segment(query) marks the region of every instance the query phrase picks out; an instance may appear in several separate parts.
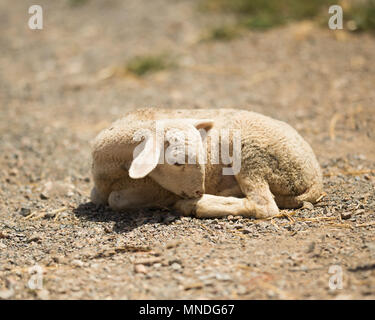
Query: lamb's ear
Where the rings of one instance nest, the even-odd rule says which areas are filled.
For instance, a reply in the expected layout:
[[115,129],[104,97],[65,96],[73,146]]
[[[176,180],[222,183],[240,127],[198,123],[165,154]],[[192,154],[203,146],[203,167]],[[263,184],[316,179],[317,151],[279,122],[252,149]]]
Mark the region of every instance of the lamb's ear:
[[[160,144],[156,142],[152,136],[147,139],[145,143],[141,143],[141,145],[137,146],[134,151],[135,157],[130,166],[129,171],[129,176],[134,179],[144,178],[146,176],[154,169],[155,169],[158,163],[161,151]],[[144,144],[143,150],[139,150],[142,144]]]
[[192,119],[190,120],[192,124],[197,130],[202,129],[206,130],[206,131],[210,130],[213,126],[214,124],[214,120],[210,119]]

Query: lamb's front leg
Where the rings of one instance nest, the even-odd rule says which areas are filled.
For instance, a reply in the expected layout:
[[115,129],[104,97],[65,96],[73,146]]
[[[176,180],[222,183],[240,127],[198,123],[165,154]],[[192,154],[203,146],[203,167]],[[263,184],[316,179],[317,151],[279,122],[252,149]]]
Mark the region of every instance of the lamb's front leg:
[[250,211],[246,204],[246,199],[244,198],[227,197],[204,194],[201,198],[197,199],[185,199],[177,201],[175,205],[176,209],[186,216],[193,215],[200,218],[206,218],[221,217],[231,215],[241,215],[248,216]]
[[111,208],[116,211],[132,208],[143,207],[147,206],[152,200],[142,195],[138,190],[128,189],[123,189],[125,190],[112,191],[108,199],[108,203]]
[[265,218],[269,216],[272,216],[278,213],[278,209],[268,210],[264,205],[264,203],[260,204],[257,202],[257,198],[253,199],[248,197],[246,198],[226,197],[204,194],[200,199],[194,199],[180,200],[176,202],[175,207],[178,211],[187,216],[193,215],[199,218],[213,218],[224,217],[230,215],[238,215],[259,218]]

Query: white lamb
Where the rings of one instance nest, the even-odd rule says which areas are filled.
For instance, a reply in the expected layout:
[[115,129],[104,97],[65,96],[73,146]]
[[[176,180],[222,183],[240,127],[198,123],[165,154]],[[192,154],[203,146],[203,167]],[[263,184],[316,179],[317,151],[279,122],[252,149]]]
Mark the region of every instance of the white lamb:
[[[323,192],[321,169],[309,144],[289,125],[257,113],[235,109],[205,109],[191,110],[185,109],[175,110],[147,108],[131,112],[98,135],[94,141],[92,154],[93,160],[92,171],[95,185],[91,194],[92,201],[97,204],[108,204],[114,210],[143,207],[173,207],[185,215],[193,215],[204,218],[237,215],[265,218],[279,214],[279,208],[298,208],[306,201],[314,204]],[[240,166],[236,171],[233,164],[215,163],[216,155],[213,150],[222,150],[227,146],[224,139],[215,139],[211,132],[221,133],[229,131],[229,149],[232,153],[240,146]],[[173,156],[179,158],[181,152],[186,152],[186,158],[202,160],[202,155],[206,156],[206,164],[199,161],[170,164],[166,161],[159,163],[162,155],[172,142],[180,139],[183,132],[185,148],[174,150]],[[149,138],[136,139],[140,132],[147,129],[155,134]],[[234,175],[222,174],[231,167]],[[199,128],[208,131],[207,136],[201,135]],[[240,133],[240,141],[235,141],[235,132]],[[162,130],[155,130],[160,123],[164,126]]]

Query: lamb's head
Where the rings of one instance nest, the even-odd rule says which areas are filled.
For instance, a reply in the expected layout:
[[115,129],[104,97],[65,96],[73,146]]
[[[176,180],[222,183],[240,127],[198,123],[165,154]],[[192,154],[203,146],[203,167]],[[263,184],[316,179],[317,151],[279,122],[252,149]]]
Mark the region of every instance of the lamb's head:
[[196,198],[203,194],[205,190],[205,148],[204,144],[205,134],[213,125],[213,121],[205,119],[170,119],[153,121],[153,131],[148,127],[139,129],[134,136],[134,140],[141,142],[133,149],[133,157],[129,169],[129,176],[134,179],[143,178],[148,175],[160,185],[164,188],[184,198]]

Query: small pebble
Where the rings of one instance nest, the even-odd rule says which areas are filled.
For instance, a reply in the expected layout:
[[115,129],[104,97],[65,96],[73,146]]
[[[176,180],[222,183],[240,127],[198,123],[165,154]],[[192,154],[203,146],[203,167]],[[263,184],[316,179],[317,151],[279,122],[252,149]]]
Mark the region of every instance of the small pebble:
[[9,235],[4,231],[0,231],[0,239],[4,239],[9,238]]
[[134,266],[134,270],[136,273],[140,273],[145,274],[147,273],[147,269],[144,265],[140,264],[137,264]]
[[171,265],[172,269],[176,270],[180,270],[182,268],[180,264],[175,262],[176,263],[174,263]]
[[239,285],[237,289],[237,293],[240,295],[242,295],[246,294],[248,290],[247,289],[245,286],[241,285]]
[[169,249],[174,248],[180,245],[181,241],[177,240],[171,240],[173,241],[169,241],[166,245],[166,248]]
[[23,216],[26,216],[30,214],[31,213],[31,209],[26,207],[21,207],[23,208],[20,208],[18,213]]
[[4,290],[0,290],[0,299],[5,299],[3,300],[10,299],[14,294],[14,290],[10,289],[6,289]]
[[310,253],[314,251],[315,247],[315,245],[316,245],[314,241],[312,242],[308,245],[307,251],[306,249],[306,253]]
[[40,242],[42,241],[42,237],[38,235],[34,234],[36,235],[32,235],[27,241],[30,243],[31,242]]
[[37,297],[41,300],[48,300],[49,298],[49,291],[45,289],[41,289],[43,290],[38,290],[36,293]]
[[18,170],[15,168],[14,168],[10,170],[9,173],[10,176],[17,176],[18,174]]
[[215,277],[216,277],[217,280],[228,281],[232,280],[231,279],[231,278],[228,274],[218,273],[217,273]]
[[247,228],[245,228],[241,230],[243,232],[241,233],[248,234],[252,232],[251,229]]
[[341,214],[341,218],[344,220],[351,218],[352,214],[351,212],[342,212]]
[[272,290],[268,290],[267,293],[267,297],[270,298],[275,298],[276,297],[276,293]]
[[72,261],[72,265],[79,267],[83,267],[84,263],[83,261],[76,259]]
[[365,210],[363,209],[360,209],[356,210],[354,214],[357,215],[359,215],[365,213]]

